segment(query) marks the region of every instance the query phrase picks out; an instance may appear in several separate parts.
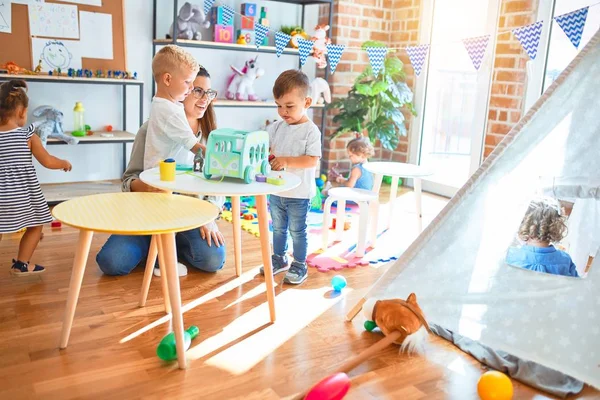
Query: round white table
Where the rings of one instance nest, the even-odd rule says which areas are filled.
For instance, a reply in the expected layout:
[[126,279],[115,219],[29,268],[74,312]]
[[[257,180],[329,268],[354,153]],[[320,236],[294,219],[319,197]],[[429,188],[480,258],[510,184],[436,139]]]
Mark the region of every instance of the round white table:
[[240,212],[240,196],[255,196],[263,262],[265,272],[267,291],[267,298],[269,305],[271,322],[275,321],[274,289],[269,234],[267,202],[267,195],[281,193],[299,186],[301,182],[300,178],[293,174],[283,171],[274,171],[270,173],[269,177],[283,177],[284,185],[276,185],[254,181],[248,185],[240,179],[228,178],[221,180],[217,177],[207,180],[200,172],[177,172],[175,181],[161,181],[158,168],[153,168],[140,173],[140,180],[149,185],[164,190],[172,192],[197,195],[230,196],[232,204],[232,215],[234,243],[235,267],[237,276],[241,276],[241,222],[239,218]]
[[422,230],[422,204],[421,200],[422,188],[422,178],[433,175],[433,172],[424,167],[412,164],[396,162],[369,162],[363,165],[366,170],[374,174],[374,180],[373,191],[379,193],[384,175],[391,176],[392,178],[389,201],[389,215],[387,228],[390,227],[393,216],[394,203],[397,196],[398,181],[400,177],[413,179],[416,204],[416,210],[418,218],[419,229]]

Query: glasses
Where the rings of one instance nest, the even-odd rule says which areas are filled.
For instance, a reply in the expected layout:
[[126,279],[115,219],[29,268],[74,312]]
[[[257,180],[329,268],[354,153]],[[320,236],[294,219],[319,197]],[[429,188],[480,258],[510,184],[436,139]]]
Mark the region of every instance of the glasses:
[[211,89],[207,90],[205,90],[199,87],[195,87],[192,91],[193,96],[197,99],[201,99],[202,98],[206,95],[209,101],[214,99],[217,95],[217,91]]

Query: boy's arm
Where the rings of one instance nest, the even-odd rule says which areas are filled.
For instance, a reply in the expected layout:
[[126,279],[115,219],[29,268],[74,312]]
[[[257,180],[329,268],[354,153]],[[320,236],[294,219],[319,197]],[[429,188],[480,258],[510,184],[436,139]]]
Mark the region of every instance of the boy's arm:
[[199,143],[198,138],[194,135],[188,121],[176,114],[175,114],[166,120],[163,130],[164,134],[172,140],[181,145],[195,154],[201,149],[205,149],[205,146]]

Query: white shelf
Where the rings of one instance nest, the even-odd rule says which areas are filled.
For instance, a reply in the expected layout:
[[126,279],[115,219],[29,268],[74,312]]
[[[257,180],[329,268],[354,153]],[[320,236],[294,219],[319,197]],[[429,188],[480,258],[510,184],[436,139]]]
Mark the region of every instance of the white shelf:
[[101,181],[74,182],[70,183],[46,184],[40,184],[46,200],[50,204],[54,204],[74,198],[88,195],[106,193],[116,193],[121,192],[121,180],[105,180]]
[[[232,43],[226,43],[207,41],[190,40],[182,39],[177,39],[175,43],[176,44],[183,47],[189,47],[206,48],[230,50],[241,51],[248,51],[261,53],[276,53],[276,47],[272,46],[261,46],[257,49],[256,45],[243,45]],[[172,39],[154,39],[154,45],[165,45],[174,43]],[[293,54],[298,55],[299,53],[298,49],[290,48],[286,47],[283,51],[283,54]]]
[[89,78],[83,77],[69,77],[63,72],[61,76],[42,74],[33,75],[25,74],[15,74],[17,75],[0,73],[0,81],[3,81],[15,79],[21,79],[26,81],[35,82],[70,83],[106,84],[121,85],[143,85],[143,81],[139,80],[131,79],[101,78],[97,78],[93,77]]
[[[72,136],[80,140],[78,144],[99,143],[118,143],[133,142],[135,138],[135,135],[129,132],[121,131],[103,132],[105,131],[94,131],[93,135],[85,136],[82,137]],[[67,144],[59,139],[52,138],[48,140],[48,144]],[[113,137],[108,137],[100,136],[103,134],[113,134]],[[70,135],[70,132],[65,132],[69,135]]]

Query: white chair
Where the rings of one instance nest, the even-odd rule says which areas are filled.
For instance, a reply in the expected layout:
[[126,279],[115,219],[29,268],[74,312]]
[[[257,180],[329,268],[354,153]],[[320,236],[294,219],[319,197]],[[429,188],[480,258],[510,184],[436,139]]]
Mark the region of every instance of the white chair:
[[367,240],[367,226],[370,221],[370,238],[371,246],[375,245],[377,234],[377,226],[379,205],[378,194],[367,190],[343,187],[337,188],[333,188],[328,191],[328,197],[324,205],[322,249],[325,250],[328,246],[331,206],[334,201],[337,201],[336,240],[341,240],[344,229],[346,200],[353,201],[359,205],[359,216],[358,239],[355,256],[358,257],[364,257]]

